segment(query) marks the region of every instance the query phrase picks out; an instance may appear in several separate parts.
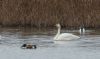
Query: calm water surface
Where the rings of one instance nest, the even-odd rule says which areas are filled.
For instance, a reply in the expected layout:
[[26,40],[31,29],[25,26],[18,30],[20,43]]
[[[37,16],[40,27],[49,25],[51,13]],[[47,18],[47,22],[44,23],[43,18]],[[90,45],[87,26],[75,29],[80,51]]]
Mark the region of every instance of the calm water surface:
[[[86,31],[85,35],[80,35],[78,30],[63,30],[60,32],[72,33],[81,37],[81,38],[77,40],[63,41],[54,41],[53,38],[56,33],[56,30],[48,29],[50,30],[43,30],[29,29],[21,28],[23,29],[9,28],[1,28],[0,31],[1,38],[0,39],[0,57],[3,59],[31,59],[35,58],[36,59],[99,59],[100,57],[100,31],[98,30],[86,30]],[[36,44],[38,48],[36,50],[32,49],[31,50],[27,49],[22,49],[20,48],[22,44],[24,44],[25,43],[29,43]]]

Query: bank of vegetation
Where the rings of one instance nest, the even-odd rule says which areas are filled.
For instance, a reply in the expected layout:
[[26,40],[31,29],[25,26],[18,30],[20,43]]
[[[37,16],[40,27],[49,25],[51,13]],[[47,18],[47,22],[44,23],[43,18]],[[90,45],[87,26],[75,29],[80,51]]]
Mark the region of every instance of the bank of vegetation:
[[57,23],[62,23],[60,24],[64,27],[78,27],[82,25],[83,25],[88,28],[99,28],[100,26],[100,0],[0,0],[0,25],[3,26],[19,26],[38,27],[38,28],[45,27],[52,27]]

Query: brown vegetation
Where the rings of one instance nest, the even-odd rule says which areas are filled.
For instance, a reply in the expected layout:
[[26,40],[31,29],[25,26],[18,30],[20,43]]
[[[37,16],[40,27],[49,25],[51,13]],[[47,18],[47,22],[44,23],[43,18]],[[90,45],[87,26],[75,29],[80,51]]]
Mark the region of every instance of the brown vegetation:
[[78,27],[83,24],[86,27],[100,27],[100,0],[0,0],[0,25],[3,26],[26,26],[41,27],[41,26],[44,27],[49,27],[54,25],[54,24],[58,23],[58,22],[62,24],[62,26],[69,27]]

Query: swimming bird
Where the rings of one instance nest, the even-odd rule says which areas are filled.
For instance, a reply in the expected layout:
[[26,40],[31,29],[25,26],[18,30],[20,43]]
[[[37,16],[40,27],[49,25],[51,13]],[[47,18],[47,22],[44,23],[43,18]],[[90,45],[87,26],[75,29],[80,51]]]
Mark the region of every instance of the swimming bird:
[[80,35],[84,35],[85,33],[85,29],[82,25],[79,30],[80,34]]
[[33,46],[35,50],[37,47],[36,45],[28,44],[23,44],[21,47],[25,49],[33,49]]
[[56,26],[58,29],[58,31],[55,37],[54,36],[54,40],[68,40],[79,39],[80,37],[70,33],[60,33],[61,28],[60,24],[56,24]]

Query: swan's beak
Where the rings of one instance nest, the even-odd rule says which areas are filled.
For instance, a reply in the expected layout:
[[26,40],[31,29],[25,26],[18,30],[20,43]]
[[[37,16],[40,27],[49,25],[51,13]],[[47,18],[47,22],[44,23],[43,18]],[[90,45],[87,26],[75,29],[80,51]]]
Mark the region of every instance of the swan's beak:
[[60,24],[57,24],[54,26],[59,27],[60,27]]

